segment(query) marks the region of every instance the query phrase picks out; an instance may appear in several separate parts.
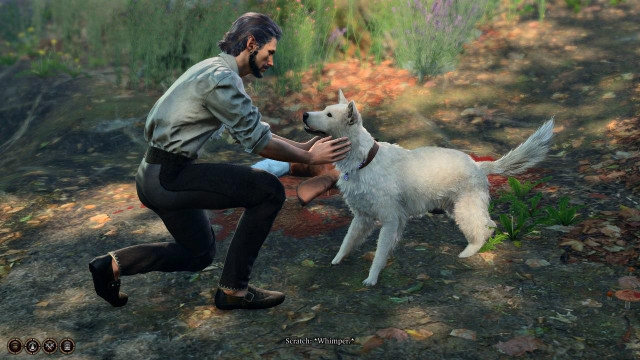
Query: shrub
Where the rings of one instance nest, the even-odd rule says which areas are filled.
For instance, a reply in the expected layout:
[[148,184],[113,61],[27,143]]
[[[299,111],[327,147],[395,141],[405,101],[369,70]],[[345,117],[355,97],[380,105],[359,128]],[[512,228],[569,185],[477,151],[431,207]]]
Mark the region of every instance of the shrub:
[[456,63],[458,56],[463,49],[462,45],[473,37],[475,33],[474,28],[477,22],[481,19],[488,4],[487,0],[471,1],[435,0],[393,0],[378,2],[377,7],[378,14],[382,13],[375,27],[378,35],[382,32],[388,32],[394,41],[393,47],[395,59],[399,65],[409,69],[422,81],[425,76],[432,75],[452,70]]

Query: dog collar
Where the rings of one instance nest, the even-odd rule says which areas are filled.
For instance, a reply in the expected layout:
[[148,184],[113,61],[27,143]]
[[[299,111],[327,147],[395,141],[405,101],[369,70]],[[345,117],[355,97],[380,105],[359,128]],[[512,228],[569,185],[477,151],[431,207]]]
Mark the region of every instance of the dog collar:
[[[377,153],[377,152],[379,148],[379,144],[375,140],[373,145],[369,151],[367,157],[364,161],[359,164],[358,169],[361,169],[367,166],[373,159]],[[344,180],[348,182],[348,172],[344,174]]]

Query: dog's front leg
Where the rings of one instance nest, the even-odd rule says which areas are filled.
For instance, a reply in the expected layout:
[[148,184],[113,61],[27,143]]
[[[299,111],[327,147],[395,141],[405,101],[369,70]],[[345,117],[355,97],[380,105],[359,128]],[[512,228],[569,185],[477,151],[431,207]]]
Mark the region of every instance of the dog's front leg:
[[390,253],[401,233],[397,233],[400,231],[400,225],[398,220],[390,221],[383,222],[380,232],[378,240],[376,252],[370,269],[368,278],[363,281],[364,286],[372,286],[376,284],[380,272],[385,266]]
[[364,242],[373,229],[373,220],[365,216],[356,214],[341,245],[340,249],[332,261],[333,265],[339,264],[353,249]]

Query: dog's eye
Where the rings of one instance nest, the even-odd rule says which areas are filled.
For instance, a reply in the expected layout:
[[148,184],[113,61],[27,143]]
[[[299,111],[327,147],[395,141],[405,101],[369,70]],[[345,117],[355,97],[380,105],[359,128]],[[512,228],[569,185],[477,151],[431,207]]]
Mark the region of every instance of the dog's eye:
[[328,117],[332,117],[332,114],[331,113],[327,113],[327,115]]

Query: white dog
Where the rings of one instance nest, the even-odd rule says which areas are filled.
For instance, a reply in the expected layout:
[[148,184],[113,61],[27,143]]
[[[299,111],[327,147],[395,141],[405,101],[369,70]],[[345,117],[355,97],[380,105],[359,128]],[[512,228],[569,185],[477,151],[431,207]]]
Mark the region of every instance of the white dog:
[[553,133],[553,119],[546,122],[526,141],[497,161],[489,162],[476,162],[468,155],[458,150],[436,147],[424,147],[412,150],[405,149],[397,145],[383,142],[377,143],[363,125],[354,101],[348,102],[340,89],[339,94],[339,104],[328,106],[322,111],[304,113],[305,131],[315,134],[330,135],[334,138],[348,137],[351,142],[351,150],[346,158],[335,163],[341,174],[337,185],[354,216],[340,249],[331,264],[338,264],[356,247],[364,242],[373,229],[377,219],[382,225],[378,240],[376,253],[367,278],[363,281],[364,285],[371,286],[376,284],[380,272],[385,266],[390,252],[399,241],[408,219],[413,216],[420,216],[433,209],[444,209],[456,222],[469,243],[458,257],[468,257],[477,253],[492,233],[496,224],[491,220],[488,212],[489,194],[488,174],[498,174],[511,175],[520,173],[543,159],[547,153]]

